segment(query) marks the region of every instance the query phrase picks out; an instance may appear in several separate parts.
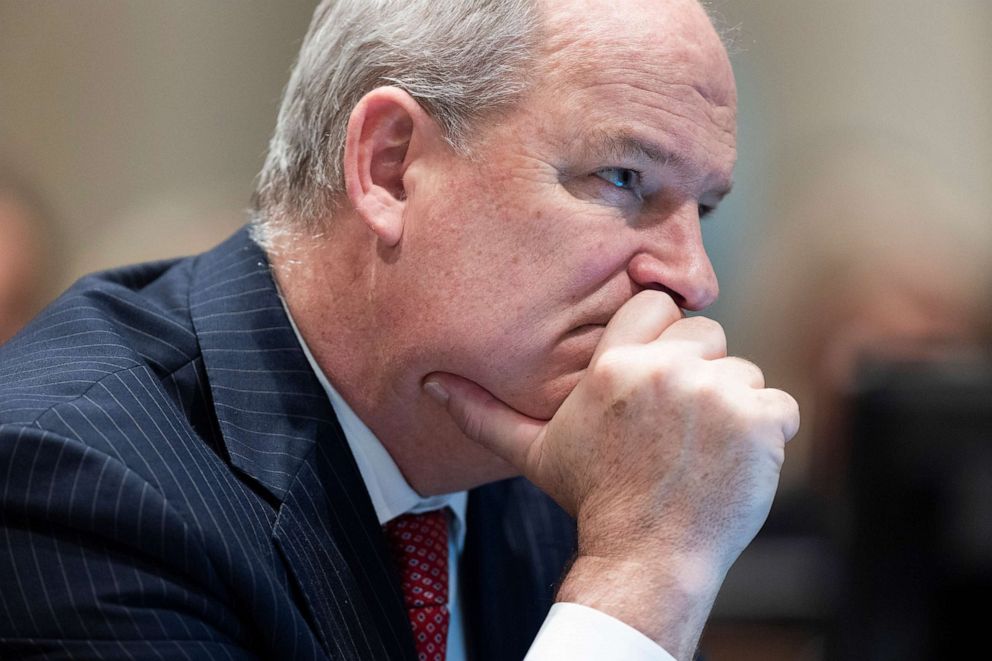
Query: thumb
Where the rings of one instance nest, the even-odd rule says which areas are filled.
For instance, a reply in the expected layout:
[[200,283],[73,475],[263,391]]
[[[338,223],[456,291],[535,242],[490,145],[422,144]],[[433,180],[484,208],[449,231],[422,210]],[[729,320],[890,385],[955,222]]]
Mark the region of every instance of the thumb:
[[512,465],[525,475],[529,474],[528,457],[531,448],[543,431],[546,423],[526,416],[513,409],[472,381],[447,373],[436,372],[427,376],[423,385],[425,392],[443,406],[463,433]]

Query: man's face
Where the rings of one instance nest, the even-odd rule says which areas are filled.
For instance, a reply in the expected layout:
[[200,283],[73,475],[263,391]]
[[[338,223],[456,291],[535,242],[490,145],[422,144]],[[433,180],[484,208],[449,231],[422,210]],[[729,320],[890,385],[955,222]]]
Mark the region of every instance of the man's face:
[[717,281],[700,239],[699,213],[715,206],[729,188],[735,157],[736,91],[725,51],[703,10],[693,1],[660,2],[639,0],[615,9],[613,3],[577,2],[549,10],[546,63],[533,90],[515,107],[493,120],[475,143],[473,160],[447,153],[414,165],[407,175],[407,203],[401,252],[386,286],[376,294],[384,301],[381,323],[404,329],[399,355],[423,375],[436,370],[456,373],[476,382],[513,407],[536,418],[549,418],[581,377],[610,317],[626,300],[645,287],[668,290],[685,309],[703,309],[717,298]]

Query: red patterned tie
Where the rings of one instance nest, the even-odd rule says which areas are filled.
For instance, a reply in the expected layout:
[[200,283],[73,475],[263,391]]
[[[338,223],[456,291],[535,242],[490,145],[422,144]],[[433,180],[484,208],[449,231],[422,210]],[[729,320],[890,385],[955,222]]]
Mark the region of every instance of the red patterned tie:
[[448,600],[448,525],[446,510],[441,509],[419,514],[406,514],[387,523],[384,528],[392,556],[399,570],[404,598],[412,628],[419,661],[444,661],[449,620]]

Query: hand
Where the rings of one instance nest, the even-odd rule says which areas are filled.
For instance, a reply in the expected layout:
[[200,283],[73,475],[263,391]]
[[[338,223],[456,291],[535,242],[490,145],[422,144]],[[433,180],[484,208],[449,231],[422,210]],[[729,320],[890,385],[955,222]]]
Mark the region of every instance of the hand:
[[[448,374],[431,374],[425,384],[438,383],[447,394],[446,409],[465,434],[504,458],[578,519],[579,556],[559,595],[609,611],[658,640],[671,652],[694,645],[713,599],[727,569],[764,523],[776,490],[785,444],[798,430],[798,405],[786,392],[765,388],[761,370],[745,360],[726,357],[726,339],[718,323],[702,317],[685,318],[667,294],[647,290],[631,298],[611,319],[582,379],[549,422],[533,420],[506,406],[476,384]],[[682,596],[681,627],[653,614],[652,599],[668,604],[678,603]]]

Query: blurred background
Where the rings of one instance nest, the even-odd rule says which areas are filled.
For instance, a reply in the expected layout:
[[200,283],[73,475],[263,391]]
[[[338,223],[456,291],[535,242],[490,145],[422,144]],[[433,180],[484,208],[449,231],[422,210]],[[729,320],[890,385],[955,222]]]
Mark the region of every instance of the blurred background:
[[[731,350],[762,365],[770,383],[796,394],[803,411],[803,429],[789,447],[779,495],[765,529],[731,571],[702,643],[707,659],[903,659],[940,657],[978,635],[973,597],[987,598],[992,554],[991,374],[987,347],[992,323],[992,43],[992,4],[981,0],[720,0],[712,3],[731,42],[740,95],[739,161],[734,195],[704,225],[706,241],[721,280],[722,300],[708,312],[726,326]],[[241,226],[287,75],[315,3],[292,0],[80,1],[0,0],[0,342],[77,277],[96,269],[201,251]]]

